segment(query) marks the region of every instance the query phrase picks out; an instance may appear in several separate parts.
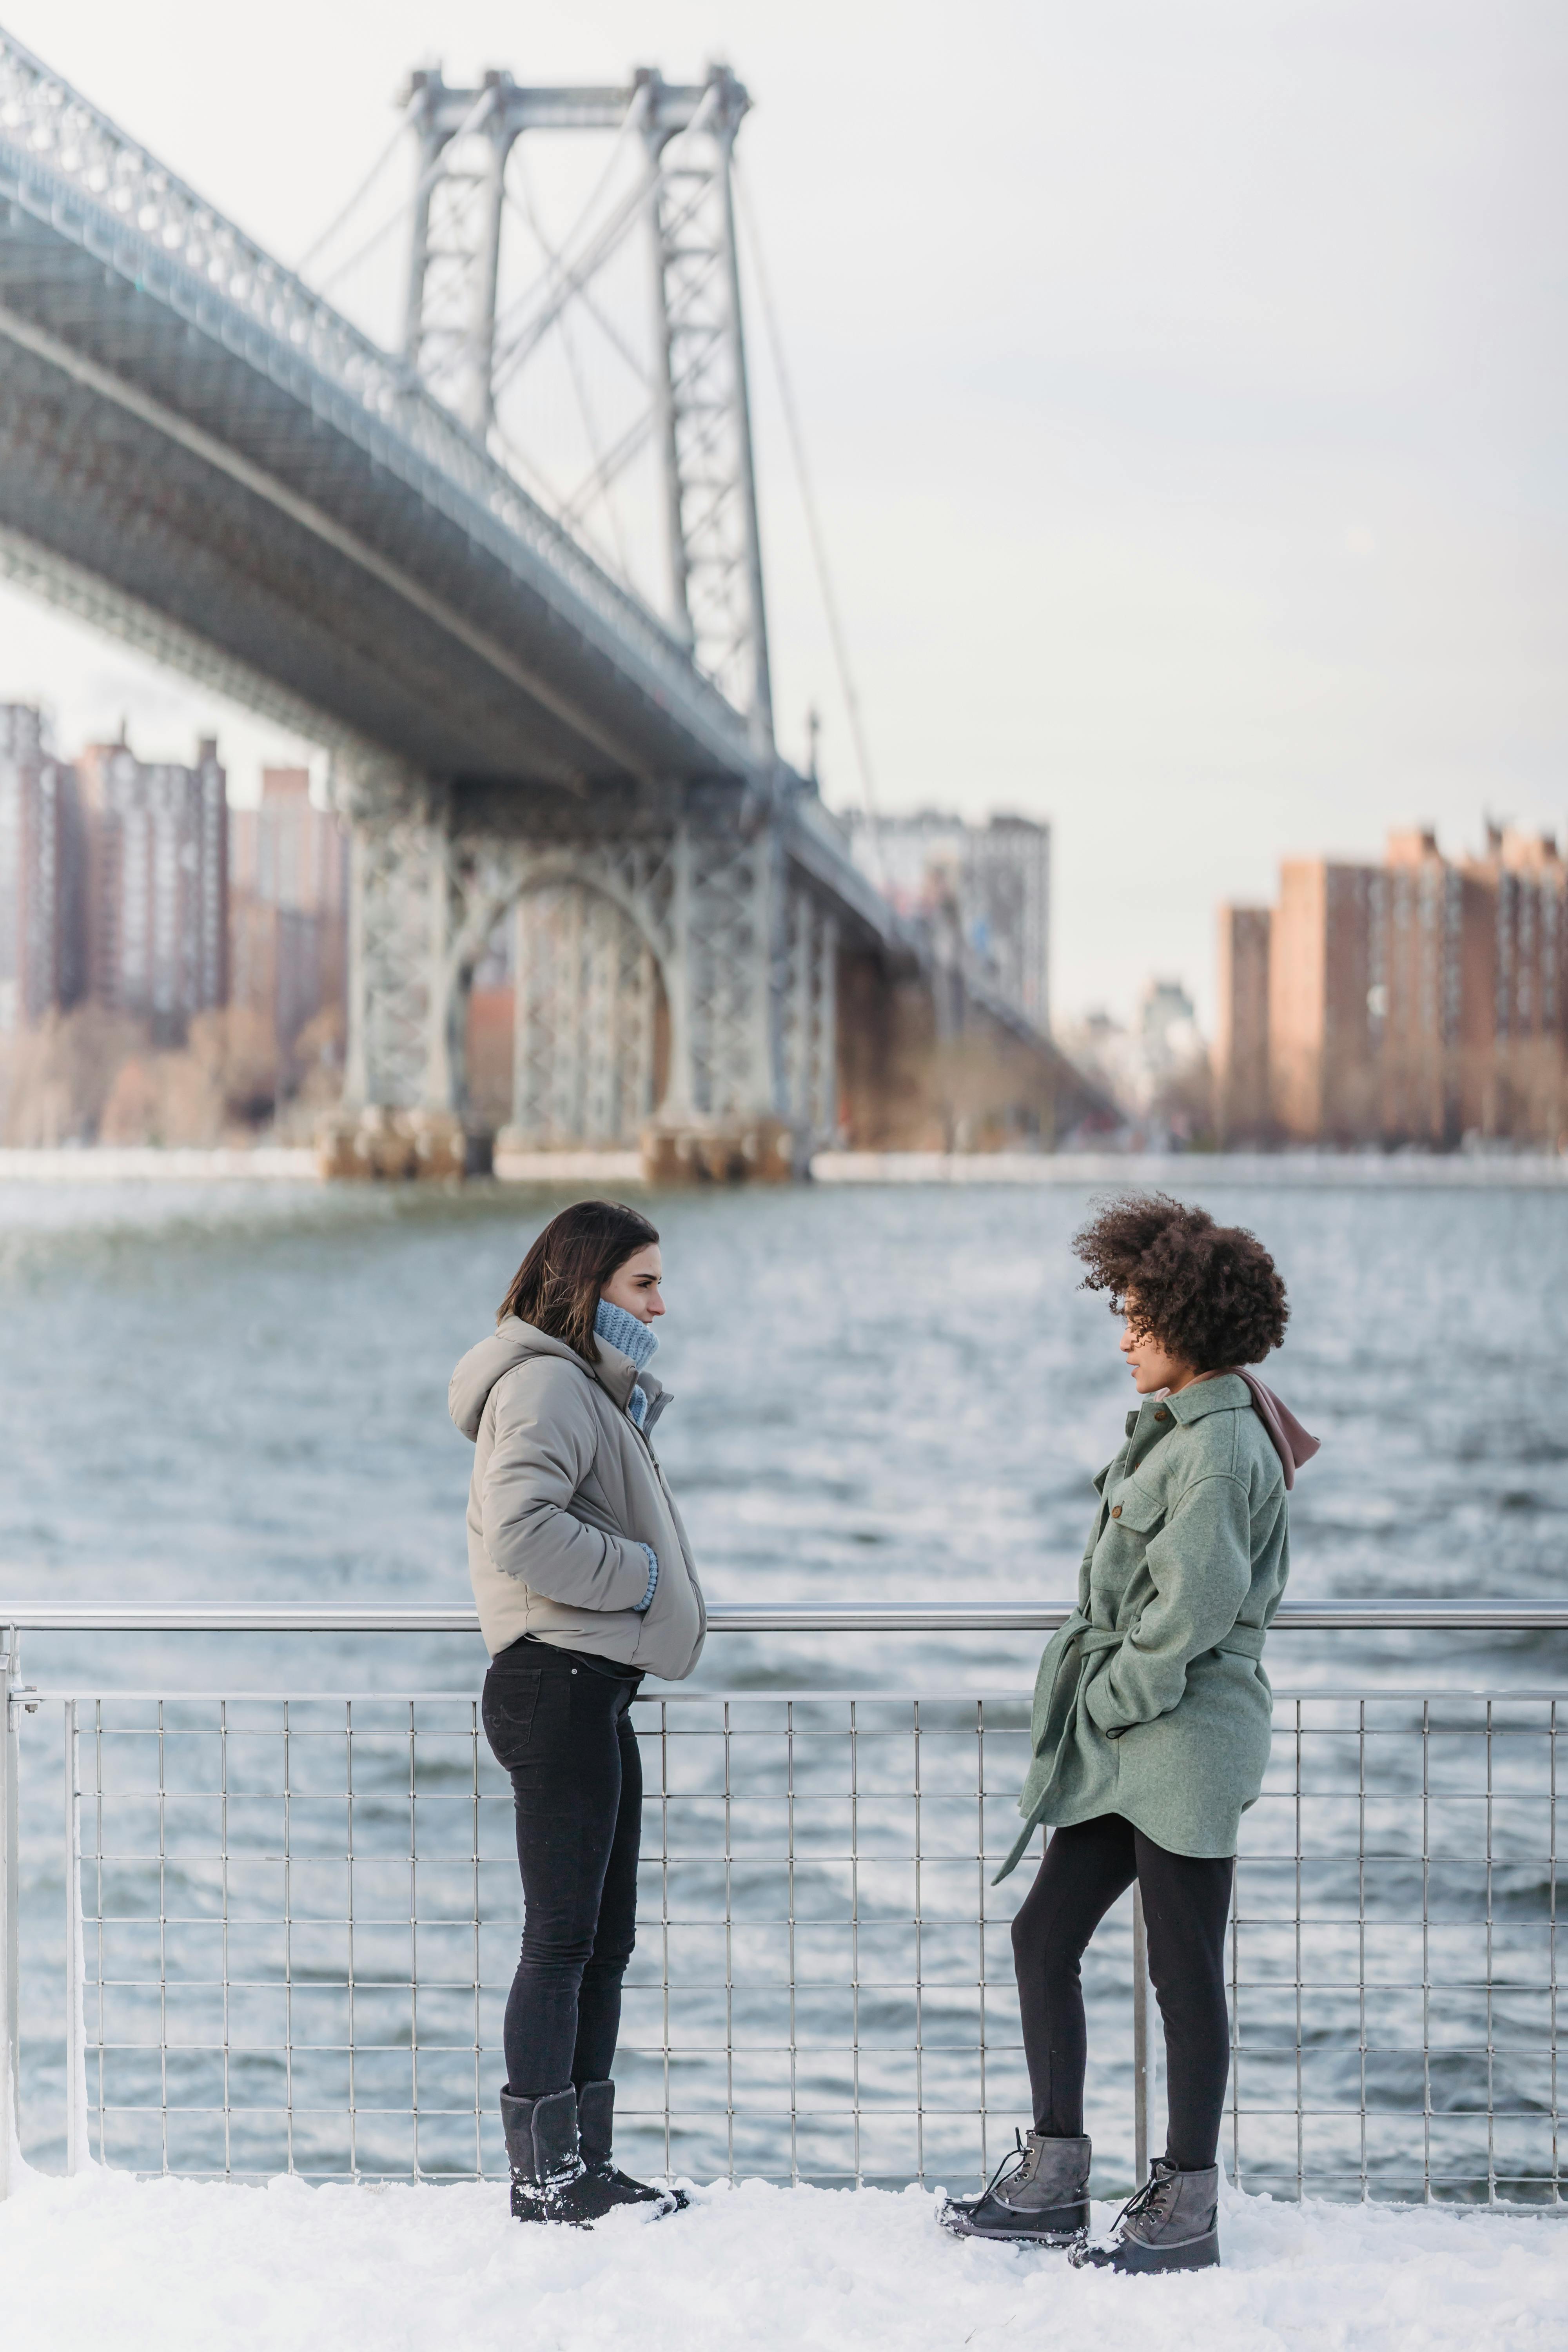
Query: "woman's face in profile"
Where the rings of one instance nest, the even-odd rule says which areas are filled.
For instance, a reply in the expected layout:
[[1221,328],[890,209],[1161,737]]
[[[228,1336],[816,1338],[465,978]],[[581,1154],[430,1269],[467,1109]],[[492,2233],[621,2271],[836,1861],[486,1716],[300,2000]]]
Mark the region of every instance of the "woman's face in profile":
[[1147,1395],[1181,1389],[1194,1377],[1194,1368],[1184,1359],[1170,1353],[1156,1338],[1139,1327],[1132,1304],[1129,1300],[1119,1346],[1139,1395]]
[[662,1278],[662,1263],[659,1246],[651,1243],[625,1261],[604,1286],[601,1294],[603,1300],[626,1311],[646,1324],[665,1314],[666,1308],[659,1288]]

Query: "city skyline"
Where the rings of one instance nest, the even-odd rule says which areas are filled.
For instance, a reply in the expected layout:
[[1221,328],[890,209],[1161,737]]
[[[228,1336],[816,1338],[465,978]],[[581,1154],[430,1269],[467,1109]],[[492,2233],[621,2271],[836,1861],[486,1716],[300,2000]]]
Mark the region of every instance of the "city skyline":
[[[1213,1023],[1212,903],[1262,895],[1281,855],[1373,856],[1390,825],[1428,824],[1469,850],[1485,817],[1561,829],[1568,697],[1555,661],[1566,552],[1554,509],[1561,301],[1542,281],[1563,169],[1548,139],[1563,33],[1545,10],[1424,10],[1418,44],[1405,10],[1197,7],[1176,25],[1150,5],[988,11],[971,84],[940,30],[891,43],[884,20],[796,14],[783,26],[752,5],[534,11],[522,54],[514,19],[487,0],[460,0],[440,21],[448,69],[616,75],[646,55],[681,73],[724,51],[758,98],[742,142],[855,654],[885,809],[1012,810],[1053,824],[1062,888],[1055,989],[1064,1013],[1102,1002],[1125,1013],[1150,973],[1179,973]],[[385,143],[402,77],[437,52],[427,15],[409,5],[325,23],[284,0],[265,57],[184,0],[156,0],[154,41],[94,0],[19,1],[7,22],[285,257],[302,254]],[[303,748],[0,589],[6,694],[54,703],[67,735],[111,732],[123,712],[153,751],[217,728],[240,787]],[[804,760],[806,706],[823,706],[825,789],[839,807],[858,799],[753,301],[752,359],[783,748]],[[213,100],[244,82],[242,115]]]

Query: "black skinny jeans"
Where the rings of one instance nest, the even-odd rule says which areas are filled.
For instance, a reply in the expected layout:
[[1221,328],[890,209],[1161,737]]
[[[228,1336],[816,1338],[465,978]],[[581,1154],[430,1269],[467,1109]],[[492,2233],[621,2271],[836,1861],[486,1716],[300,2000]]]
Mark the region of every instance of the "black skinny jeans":
[[1012,1935],[1037,2131],[1048,2136],[1081,2136],[1088,2041],[1079,1963],[1104,1914],[1136,1878],[1142,1888],[1150,1963],[1165,2032],[1169,2121],[1166,2154],[1181,2170],[1200,2170],[1215,2164],[1228,2069],[1229,2037],[1223,1956],[1235,1860],[1186,1857],[1163,1849],[1117,1814],[1055,1830],[1033,1886],[1015,1919]]
[[511,2095],[534,2098],[610,2078],[618,2033],[623,1979],[634,1945],[642,1794],[641,1756],[628,1710],[637,1683],[612,1678],[541,1643],[518,1643],[497,1657],[485,1678],[481,1711],[486,1738],[512,1782],[525,1910],[521,1958],[504,2014],[504,2051]]

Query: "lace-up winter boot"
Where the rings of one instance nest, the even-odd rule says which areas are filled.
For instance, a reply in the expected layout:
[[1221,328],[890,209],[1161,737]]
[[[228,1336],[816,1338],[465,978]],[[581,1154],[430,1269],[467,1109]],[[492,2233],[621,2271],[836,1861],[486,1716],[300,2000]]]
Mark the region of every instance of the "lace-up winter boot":
[[1220,2264],[1217,2222],[1218,2167],[1184,2173],[1163,2157],[1153,2160],[1150,2180],[1125,2205],[1117,2219],[1112,2244],[1078,2248],[1070,2258],[1075,2265],[1108,2267],[1125,2273],[1194,2270]]
[[580,2155],[576,2092],[573,2088],[536,2099],[519,2098],[505,2091],[500,2095],[501,2116],[511,2175],[510,2213],[518,2221],[559,2222],[585,2228],[626,2200],[588,2171]]
[[616,2203],[651,2203],[658,2206],[660,2215],[685,2209],[689,2201],[679,2189],[662,2190],[637,2180],[614,2165],[612,2154],[615,2086],[612,2081],[582,2084],[577,2095],[581,2157],[590,2178],[612,2192]]
[[1085,2236],[1089,2218],[1088,2189],[1092,2148],[1089,2137],[1050,2137],[1031,2131],[1026,2143],[1020,2137],[979,2198],[947,2200],[940,2219],[955,2234],[1036,2244],[1063,2246]]

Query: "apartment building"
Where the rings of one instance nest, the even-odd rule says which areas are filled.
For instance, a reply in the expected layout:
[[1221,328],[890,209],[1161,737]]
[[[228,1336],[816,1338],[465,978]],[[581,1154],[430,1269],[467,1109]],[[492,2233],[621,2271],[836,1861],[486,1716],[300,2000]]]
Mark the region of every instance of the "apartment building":
[[1429,828],[1392,833],[1381,866],[1301,859],[1282,864],[1276,908],[1220,909],[1219,1005],[1215,1057],[1216,1119],[1227,1140],[1452,1148],[1467,1134],[1553,1142],[1568,1130],[1568,1037],[1563,974],[1568,948],[1568,898],[1563,864],[1552,839],[1489,828],[1484,855],[1457,862],[1445,857]]
[[1269,1096],[1269,984],[1272,909],[1227,904],[1219,909],[1217,951],[1218,971],[1218,1019],[1215,1048],[1216,1126],[1222,1144],[1258,1144],[1268,1139],[1274,1126]]
[[1568,1003],[1564,994],[1568,961],[1568,869],[1553,837],[1489,824],[1485,851],[1463,866],[1465,886],[1474,908],[1460,1092],[1464,1125],[1481,1133],[1546,1132],[1563,1103],[1568,1041]]
[[272,1028],[285,1076],[301,1033],[323,1011],[342,1008],[345,1003],[349,868],[347,835],[340,819],[312,804],[306,769],[264,769],[259,805],[229,813],[229,886],[233,1002],[258,1012]]
[[227,783],[212,738],[202,740],[195,765],[141,761],[124,742],[89,746],[77,762],[87,836],[86,922],[88,992],[100,1003],[145,1020],[157,1045],[180,1045],[193,1015],[227,1002]]
[[73,1005],[83,991],[84,846],[76,772],[47,749],[41,713],[30,705],[0,704],[0,1034],[39,1021],[50,1009]]
[[1374,868],[1329,860],[1289,860],[1280,867],[1279,896],[1269,927],[1268,1045],[1269,1110],[1274,1128],[1287,1140],[1366,1141],[1375,1130],[1378,1113],[1372,1022],[1378,877]]

